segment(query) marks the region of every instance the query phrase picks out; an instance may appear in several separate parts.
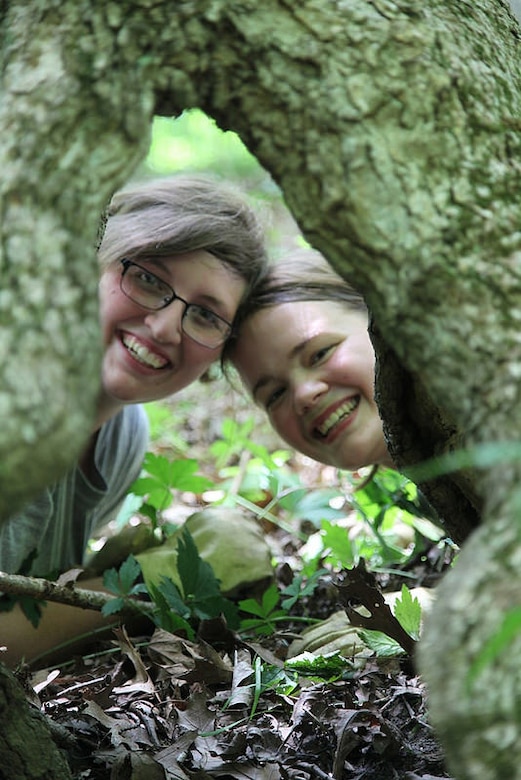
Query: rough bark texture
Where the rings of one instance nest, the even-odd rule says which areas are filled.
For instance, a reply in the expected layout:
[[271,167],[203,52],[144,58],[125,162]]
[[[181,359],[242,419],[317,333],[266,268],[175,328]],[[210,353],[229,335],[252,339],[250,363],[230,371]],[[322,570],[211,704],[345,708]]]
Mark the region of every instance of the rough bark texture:
[[70,780],[71,776],[68,765],[53,740],[47,722],[37,709],[27,702],[22,687],[8,670],[0,665],[0,780]]
[[[502,0],[218,0],[167,2],[143,0],[13,0],[3,7],[0,125],[2,291],[0,305],[2,383],[0,389],[2,415],[0,512],[67,466],[88,426],[96,388],[94,239],[98,210],[145,150],[151,113],[175,114],[195,105],[238,134],[280,185],[306,237],[366,295],[374,317],[373,332],[379,357],[377,391],[391,450],[402,467],[465,444],[516,439],[521,429],[521,239],[518,202],[521,150],[519,27]],[[520,597],[516,577],[521,557],[514,492],[521,470],[517,462],[509,467],[442,478],[427,490],[451,534],[460,542],[483,520],[442,589],[428,626],[419,661],[431,688],[432,718],[446,742],[450,763],[460,779],[521,778],[521,683],[514,661],[521,637],[469,687],[468,666]]]
[[0,372],[0,416],[3,422],[0,437],[0,518],[11,513],[22,501],[58,476],[75,458],[91,428],[99,377],[100,342],[97,311],[97,267],[95,250],[100,213],[115,187],[124,180],[147,147],[153,102],[151,92],[141,82],[138,65],[126,69],[122,61],[114,81],[111,72],[115,61],[124,59],[108,20],[93,16],[86,3],[24,2],[1,5],[0,188]]

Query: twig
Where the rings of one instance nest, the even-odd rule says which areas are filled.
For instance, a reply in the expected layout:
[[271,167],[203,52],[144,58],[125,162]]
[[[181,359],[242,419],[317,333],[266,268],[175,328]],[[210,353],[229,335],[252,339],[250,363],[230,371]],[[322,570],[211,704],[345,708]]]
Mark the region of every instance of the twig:
[[[11,574],[0,572],[0,593],[26,596],[39,600],[46,600],[80,608],[101,611],[106,604],[115,598],[114,594],[77,588],[72,584],[63,585],[44,579]],[[118,613],[126,616],[135,615],[152,615],[153,607],[149,603],[139,600],[130,599],[125,599],[124,605]]]

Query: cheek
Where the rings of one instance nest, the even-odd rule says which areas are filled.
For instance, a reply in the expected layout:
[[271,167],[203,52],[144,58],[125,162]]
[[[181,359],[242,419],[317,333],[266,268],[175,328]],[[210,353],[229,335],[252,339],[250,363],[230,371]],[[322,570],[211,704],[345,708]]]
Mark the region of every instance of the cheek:
[[349,350],[343,357],[345,372],[346,376],[353,379],[368,398],[373,399],[374,395],[375,369],[375,356],[373,347],[368,335],[364,333],[351,346]]
[[281,409],[270,415],[268,415],[270,423],[280,437],[296,449],[302,448],[302,442],[299,424],[294,413],[289,409],[281,407]]
[[202,374],[215,362],[219,359],[221,353],[211,351],[192,342],[186,345],[183,354],[184,368],[193,375],[195,380]]
[[240,345],[236,347],[231,358],[231,363],[238,373],[241,381],[251,396],[255,381],[261,373],[262,368],[255,364],[252,356],[259,354],[257,345],[246,331],[243,335],[241,332],[241,341]]
[[117,324],[121,322],[143,316],[143,310],[128,299],[120,289],[120,275],[119,268],[117,272],[107,271],[101,277],[98,289],[100,325],[102,333],[106,343],[110,340],[113,331]]
[[125,302],[120,300],[116,290],[101,297],[100,298],[99,312],[100,320],[100,326],[105,342],[109,341],[116,322],[124,318],[124,314]]

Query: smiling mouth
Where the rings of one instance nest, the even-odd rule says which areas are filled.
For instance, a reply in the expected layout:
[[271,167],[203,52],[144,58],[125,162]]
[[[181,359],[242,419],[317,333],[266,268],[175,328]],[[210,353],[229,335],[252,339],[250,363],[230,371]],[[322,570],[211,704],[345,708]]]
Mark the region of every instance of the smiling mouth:
[[165,367],[170,362],[149,350],[133,336],[129,334],[123,334],[121,340],[125,347],[138,362],[149,367],[157,370]]
[[314,429],[315,435],[325,439],[333,428],[341,421],[347,417],[358,407],[360,400],[360,396],[356,396],[356,397],[344,403],[340,406],[319,426]]

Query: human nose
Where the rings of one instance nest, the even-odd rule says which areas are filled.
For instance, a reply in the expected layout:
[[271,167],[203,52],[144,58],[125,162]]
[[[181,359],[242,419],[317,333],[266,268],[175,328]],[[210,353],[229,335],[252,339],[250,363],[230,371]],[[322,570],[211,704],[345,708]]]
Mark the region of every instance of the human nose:
[[174,299],[169,306],[158,310],[150,311],[145,318],[145,323],[150,330],[153,336],[158,342],[167,343],[179,343],[182,338],[182,322],[185,311],[185,304],[179,299]]
[[299,381],[295,386],[294,393],[294,404],[297,414],[302,415],[310,411],[321,397],[327,390],[327,385],[317,377],[308,377]]

